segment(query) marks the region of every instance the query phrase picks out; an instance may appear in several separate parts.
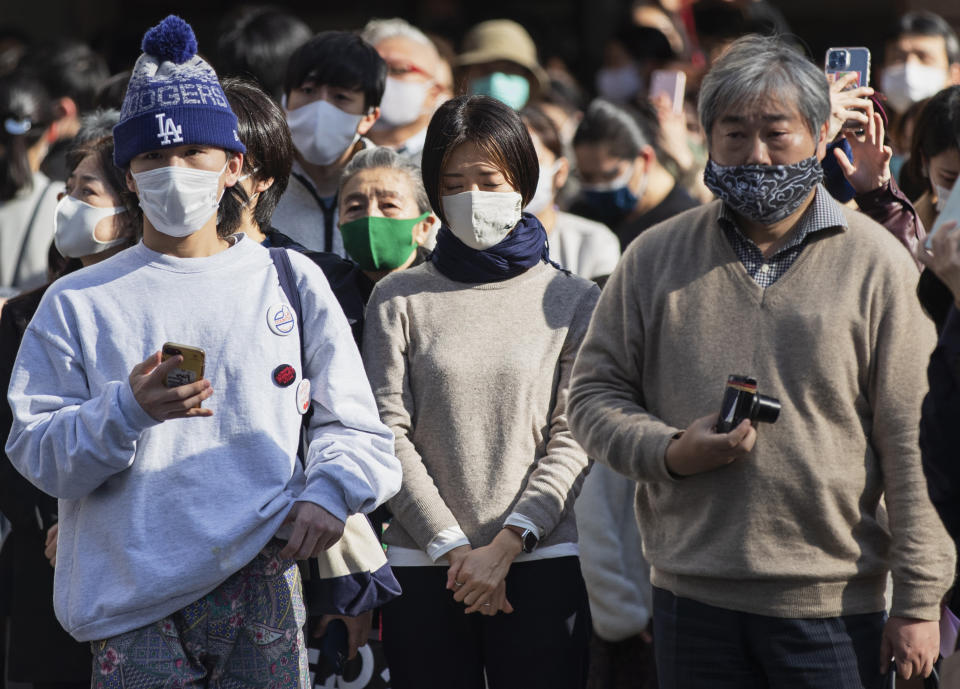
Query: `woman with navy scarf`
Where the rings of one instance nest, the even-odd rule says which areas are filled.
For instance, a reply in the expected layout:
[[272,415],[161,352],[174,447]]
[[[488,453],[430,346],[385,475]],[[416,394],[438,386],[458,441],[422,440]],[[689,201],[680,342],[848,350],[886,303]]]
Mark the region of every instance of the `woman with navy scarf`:
[[524,125],[514,110],[487,96],[455,98],[439,108],[428,127],[422,165],[423,179],[432,207],[442,224],[430,262],[388,276],[378,283],[368,304],[363,357],[383,421],[392,428],[404,473],[402,489],[389,504],[394,517],[385,534],[389,560],[405,594],[383,608],[383,638],[395,689],[442,687],[483,688],[485,676],[490,688],[583,687],[590,620],[586,594],[579,566],[573,506],[589,462],[569,431],[566,413],[570,372],[599,294],[596,285],[562,270],[550,260],[545,229],[534,216],[520,211],[535,194],[539,169],[537,154]]

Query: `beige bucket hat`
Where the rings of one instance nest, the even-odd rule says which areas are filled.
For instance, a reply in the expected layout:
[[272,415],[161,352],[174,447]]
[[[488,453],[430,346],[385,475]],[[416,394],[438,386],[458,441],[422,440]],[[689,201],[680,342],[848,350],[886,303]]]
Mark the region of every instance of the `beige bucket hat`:
[[497,19],[480,23],[471,28],[464,38],[461,54],[456,58],[456,66],[461,67],[498,61],[509,61],[519,65],[528,71],[533,78],[533,91],[546,89],[549,85],[548,75],[538,62],[536,47],[528,32],[519,24],[511,20]]

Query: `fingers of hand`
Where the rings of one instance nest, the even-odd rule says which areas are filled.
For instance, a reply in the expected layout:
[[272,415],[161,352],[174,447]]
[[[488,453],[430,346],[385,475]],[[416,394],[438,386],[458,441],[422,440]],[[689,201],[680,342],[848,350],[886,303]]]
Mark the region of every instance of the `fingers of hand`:
[[140,376],[147,375],[159,365],[161,361],[161,353],[158,349],[143,361],[137,364],[131,371],[131,376]]
[[[838,147],[833,150],[833,153],[844,175],[848,177],[852,175],[856,172],[856,168],[850,161],[843,150]],[[852,137],[853,133],[848,131],[844,134],[848,139]]]
[[279,553],[280,557],[286,559],[293,559],[295,555],[299,550],[303,543],[306,533],[306,528],[304,524],[300,519],[295,517],[293,523],[293,528],[287,544]]

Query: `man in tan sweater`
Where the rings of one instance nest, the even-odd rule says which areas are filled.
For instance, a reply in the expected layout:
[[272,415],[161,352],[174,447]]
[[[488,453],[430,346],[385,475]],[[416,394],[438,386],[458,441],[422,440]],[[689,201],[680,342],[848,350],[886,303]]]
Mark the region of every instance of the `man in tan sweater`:
[[[711,151],[704,182],[723,200],[683,213],[643,234],[628,249],[604,291],[574,369],[569,411],[572,430],[589,455],[638,481],[637,510],[654,587],[654,636],[661,688],[774,687],[879,687],[891,658],[902,676],[928,674],[937,656],[939,605],[953,578],[954,551],[927,495],[916,441],[926,355],[934,346],[934,332],[910,290],[918,275],[909,255],[879,224],[834,202],[819,182],[830,105],[827,81],[818,69],[775,38],[741,38],[719,59],[703,82],[699,108]],[[781,399],[780,420],[757,428],[745,421],[725,435],[714,430],[727,374],[749,375],[760,380],[760,392]],[[895,582],[889,621],[884,596],[888,571]]]

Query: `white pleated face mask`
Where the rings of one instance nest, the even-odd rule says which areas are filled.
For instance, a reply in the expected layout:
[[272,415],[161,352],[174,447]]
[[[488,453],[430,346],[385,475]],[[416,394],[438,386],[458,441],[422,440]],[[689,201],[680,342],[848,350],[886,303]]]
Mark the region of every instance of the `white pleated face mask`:
[[536,215],[548,207],[554,201],[554,180],[556,173],[559,169],[560,161],[556,161],[553,165],[545,168],[541,166],[536,189],[534,196],[523,210]]
[[380,129],[399,127],[413,123],[419,118],[423,110],[430,82],[416,82],[404,81],[391,77],[387,77],[384,91],[380,106],[380,117],[377,123]]
[[520,221],[522,198],[518,192],[467,191],[442,197],[443,210],[448,224],[454,235],[464,244],[476,250],[485,250],[501,242]]
[[360,138],[357,129],[364,116],[350,114],[323,100],[318,100],[292,110],[287,110],[287,120],[294,145],[303,157],[310,163],[323,166],[332,164],[352,145]]
[[952,190],[933,183],[932,184],[934,191],[937,197],[937,201],[935,207],[937,213],[941,213],[945,207]]
[[185,237],[202,228],[218,210],[221,194],[219,190],[220,178],[227,166],[226,162],[219,171],[208,171],[176,166],[169,166],[132,174],[136,183],[140,206],[153,227],[163,234],[179,238]]
[[881,89],[895,110],[902,112],[908,109],[911,104],[932,96],[945,87],[947,79],[947,74],[943,68],[919,64],[911,62],[894,65],[885,69],[881,79]]
[[96,254],[116,246],[124,242],[127,237],[121,237],[105,242],[96,238],[95,231],[100,221],[126,211],[125,207],[97,207],[68,195],[59,201],[56,209],[54,243],[59,253],[66,258],[79,258]]

